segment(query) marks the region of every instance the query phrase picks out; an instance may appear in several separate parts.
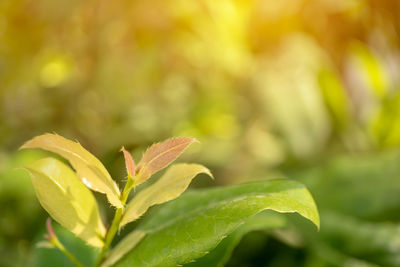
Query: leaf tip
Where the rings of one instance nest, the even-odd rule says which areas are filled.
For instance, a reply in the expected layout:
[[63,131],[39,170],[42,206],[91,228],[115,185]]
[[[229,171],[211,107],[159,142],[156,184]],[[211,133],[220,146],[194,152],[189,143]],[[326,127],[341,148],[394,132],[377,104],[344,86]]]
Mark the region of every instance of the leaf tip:
[[319,214],[317,214],[317,217],[313,223],[314,223],[317,228],[317,232],[320,232],[320,221]]
[[55,132],[54,134],[50,133],[44,133],[44,134],[36,136],[28,140],[29,141],[24,142],[24,144],[17,149],[19,150],[28,149],[37,148],[35,144],[35,141],[38,139],[45,138],[51,136],[58,136]]
[[24,144],[17,149],[20,151],[24,149],[28,149],[29,147],[28,142],[31,140],[27,141],[26,141]]
[[200,142],[197,138],[193,137],[180,137],[188,140],[192,143],[200,143]]
[[215,178],[213,174],[212,173],[208,168],[204,167],[204,173],[208,175],[210,178],[214,180]]

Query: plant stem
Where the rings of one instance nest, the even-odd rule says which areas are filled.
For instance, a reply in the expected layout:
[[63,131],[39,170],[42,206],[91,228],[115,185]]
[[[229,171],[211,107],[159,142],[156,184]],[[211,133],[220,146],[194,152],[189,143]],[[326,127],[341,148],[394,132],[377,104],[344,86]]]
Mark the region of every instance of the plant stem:
[[57,238],[53,238],[49,241],[56,247],[69,258],[70,261],[74,263],[77,267],[84,267],[84,265],[79,262],[80,261],[76,259],[75,256],[66,249]]
[[69,258],[72,263],[73,263],[78,267],[84,267],[74,256],[74,255],[67,250],[62,244],[57,237],[54,230],[52,226],[51,220],[49,217],[46,221],[46,225],[48,232],[49,233],[44,235],[44,236],[52,245],[56,247]]
[[[106,235],[104,245],[101,250],[94,266],[97,267],[102,263],[105,258],[111,244],[119,228],[119,227],[124,210],[124,208],[118,208],[115,213],[112,223]],[[126,202],[128,197],[131,190],[134,186],[134,180],[129,176],[128,175],[128,180],[121,195],[121,201],[124,206]]]

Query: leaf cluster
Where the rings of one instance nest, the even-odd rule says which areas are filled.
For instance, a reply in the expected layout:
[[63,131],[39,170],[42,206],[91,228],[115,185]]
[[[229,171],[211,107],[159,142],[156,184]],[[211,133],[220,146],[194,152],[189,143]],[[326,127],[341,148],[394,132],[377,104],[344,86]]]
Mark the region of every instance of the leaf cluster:
[[[123,226],[139,219],[151,207],[177,198],[187,189],[193,178],[202,173],[212,177],[211,172],[203,165],[182,163],[173,165],[155,182],[141,190],[132,190],[149,179],[154,174],[170,165],[189,145],[197,140],[190,138],[172,138],[149,147],[137,165],[129,152],[122,147],[127,173],[127,181],[122,191],[100,161],[78,143],[55,134],[45,134],[34,138],[25,143],[21,148],[26,149],[38,148],[55,153],[68,160],[72,168],[56,158],[50,157],[40,159],[25,166],[30,173],[37,197],[42,206],[54,220],[91,246],[100,249],[95,266],[174,266],[188,263],[207,254],[225,238],[254,216],[264,210],[269,209],[281,212],[296,212],[315,223],[319,228],[319,217],[314,201],[306,188],[297,182],[286,180],[276,180],[260,183],[196,191],[186,194],[177,200],[169,203],[140,225],[123,239],[110,251],[110,246],[115,236]],[[110,204],[116,208],[115,216],[107,230],[100,216],[98,204],[90,190],[105,194]],[[43,246],[56,247],[80,267],[79,262],[59,241],[49,221],[47,240]],[[236,243],[245,232],[263,225],[267,228],[271,224],[251,223],[237,233]],[[217,257],[219,262],[224,262],[235,245],[231,245],[220,254],[224,259]],[[127,202],[130,192],[135,192],[133,197]]]

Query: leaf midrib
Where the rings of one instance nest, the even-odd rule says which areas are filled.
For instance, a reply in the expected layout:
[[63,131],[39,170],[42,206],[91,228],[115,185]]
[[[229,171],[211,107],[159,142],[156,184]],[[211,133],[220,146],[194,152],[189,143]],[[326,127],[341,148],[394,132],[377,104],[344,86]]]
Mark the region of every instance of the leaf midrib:
[[192,142],[190,141],[183,143],[166,150],[163,152],[159,154],[151,160],[146,164],[144,164],[142,170],[148,169],[147,168],[148,166],[157,159],[164,155],[165,154],[186,144]]

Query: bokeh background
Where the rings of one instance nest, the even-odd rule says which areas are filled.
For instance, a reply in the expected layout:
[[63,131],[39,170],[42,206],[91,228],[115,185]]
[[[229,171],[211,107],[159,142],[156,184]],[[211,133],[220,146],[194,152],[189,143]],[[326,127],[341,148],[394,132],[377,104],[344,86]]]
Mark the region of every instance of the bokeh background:
[[[0,266],[46,266],[39,262],[35,243],[41,239],[47,215],[38,204],[27,173],[17,168],[41,156],[39,151],[17,151],[20,144],[36,135],[52,131],[78,141],[102,160],[116,180],[124,177],[123,159],[119,149],[123,145],[133,152],[136,160],[149,144],[173,136],[192,136],[202,141],[188,150],[181,160],[201,163],[209,167],[216,177],[215,181],[199,178],[192,187],[217,186],[284,177],[299,180],[308,186],[318,205],[322,220],[320,233],[296,216],[290,216],[290,227],[276,231],[260,231],[246,235],[235,251],[227,266],[400,266],[400,0],[230,0],[100,1],[0,0]],[[45,262],[54,267],[49,253]],[[56,266],[69,266],[67,260]]]

